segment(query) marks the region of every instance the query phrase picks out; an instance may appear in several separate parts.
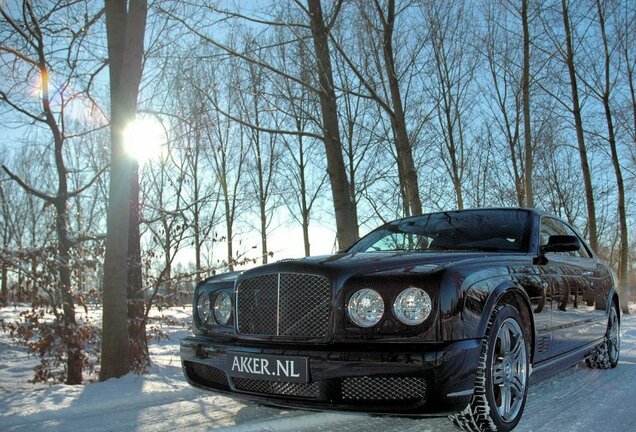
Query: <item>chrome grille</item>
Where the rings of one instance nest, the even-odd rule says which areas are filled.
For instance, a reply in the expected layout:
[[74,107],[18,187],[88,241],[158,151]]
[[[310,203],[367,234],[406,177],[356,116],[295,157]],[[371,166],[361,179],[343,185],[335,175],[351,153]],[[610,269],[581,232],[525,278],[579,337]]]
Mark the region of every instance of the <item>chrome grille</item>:
[[250,334],[277,335],[278,286],[278,274],[269,274],[248,279],[241,280],[237,287],[237,324],[239,333]]
[[342,399],[360,401],[364,400],[369,401],[391,401],[417,399],[425,398],[426,392],[426,379],[419,377],[354,377],[342,379],[341,392]]
[[331,297],[329,280],[323,276],[308,274],[284,273],[278,273],[258,276],[240,280],[237,286],[237,329],[240,334],[277,336],[290,336],[323,337],[327,335],[329,318],[329,306]]
[[236,389],[240,391],[253,393],[270,394],[304,398],[318,398],[319,394],[319,383],[300,383],[278,382],[274,382],[262,380],[243,378],[233,378],[232,380]]

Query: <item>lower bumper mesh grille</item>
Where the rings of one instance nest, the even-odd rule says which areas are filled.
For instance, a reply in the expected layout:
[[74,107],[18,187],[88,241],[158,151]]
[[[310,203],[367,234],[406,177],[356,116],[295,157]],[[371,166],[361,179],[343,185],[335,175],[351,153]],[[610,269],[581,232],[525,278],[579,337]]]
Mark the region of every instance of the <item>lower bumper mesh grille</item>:
[[229,390],[229,384],[226,375],[222,370],[215,367],[204,364],[191,362],[184,362],[185,371],[189,379],[195,383],[207,387],[225,390]]
[[426,396],[426,379],[419,377],[380,377],[359,377],[343,378],[341,385],[341,396],[343,400],[360,401],[392,401],[421,399]]
[[236,389],[240,391],[254,393],[279,395],[303,398],[311,398],[316,399],[319,395],[319,383],[300,383],[274,382],[262,380],[243,378],[232,378],[233,382]]

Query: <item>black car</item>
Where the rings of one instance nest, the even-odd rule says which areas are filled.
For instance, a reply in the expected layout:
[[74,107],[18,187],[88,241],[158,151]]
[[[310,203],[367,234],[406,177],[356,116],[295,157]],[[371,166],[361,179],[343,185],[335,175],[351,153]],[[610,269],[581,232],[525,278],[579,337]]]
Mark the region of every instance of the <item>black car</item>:
[[590,367],[606,369],[617,366],[620,345],[618,297],[610,268],[600,261],[570,225],[538,210],[501,208],[439,212],[397,220],[381,226],[344,251],[333,255],[277,262],[243,272],[214,276],[197,285],[194,295],[194,335],[181,340],[182,367],[189,382],[196,386],[247,398],[266,404],[307,409],[337,409],[413,416],[446,414],[461,429],[473,431],[509,431],[518,424],[524,408],[529,383],[585,360]]

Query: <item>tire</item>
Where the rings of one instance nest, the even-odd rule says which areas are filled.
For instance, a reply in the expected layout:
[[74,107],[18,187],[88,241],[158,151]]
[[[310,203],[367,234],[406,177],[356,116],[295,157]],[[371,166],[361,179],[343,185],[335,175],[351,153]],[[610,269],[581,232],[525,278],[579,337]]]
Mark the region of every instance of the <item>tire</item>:
[[608,369],[615,368],[618,364],[620,353],[620,322],[615,304],[612,303],[609,313],[607,330],[603,341],[592,353],[586,360],[587,365],[592,368],[603,369]]
[[529,372],[529,352],[528,335],[525,334],[519,312],[512,305],[500,305],[495,308],[488,325],[485,336],[482,342],[479,363],[477,368],[474,392],[471,401],[463,411],[448,418],[461,430],[472,432],[505,432],[513,430],[520,420],[524,409],[527,395]]

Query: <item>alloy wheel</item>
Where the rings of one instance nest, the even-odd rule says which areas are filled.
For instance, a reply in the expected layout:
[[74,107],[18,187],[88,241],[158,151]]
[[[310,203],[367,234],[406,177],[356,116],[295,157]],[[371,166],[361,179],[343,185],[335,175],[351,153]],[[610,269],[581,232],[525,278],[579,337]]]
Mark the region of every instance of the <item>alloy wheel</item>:
[[523,332],[516,320],[508,317],[499,327],[496,337],[495,345],[492,355],[491,370],[493,393],[498,414],[504,421],[509,422],[517,416],[523,404],[527,382],[527,364],[526,345]]
[[620,351],[620,325],[619,321],[618,316],[614,307],[612,307],[610,311],[609,324],[607,343],[608,343],[608,351],[609,357],[611,362],[616,362]]

